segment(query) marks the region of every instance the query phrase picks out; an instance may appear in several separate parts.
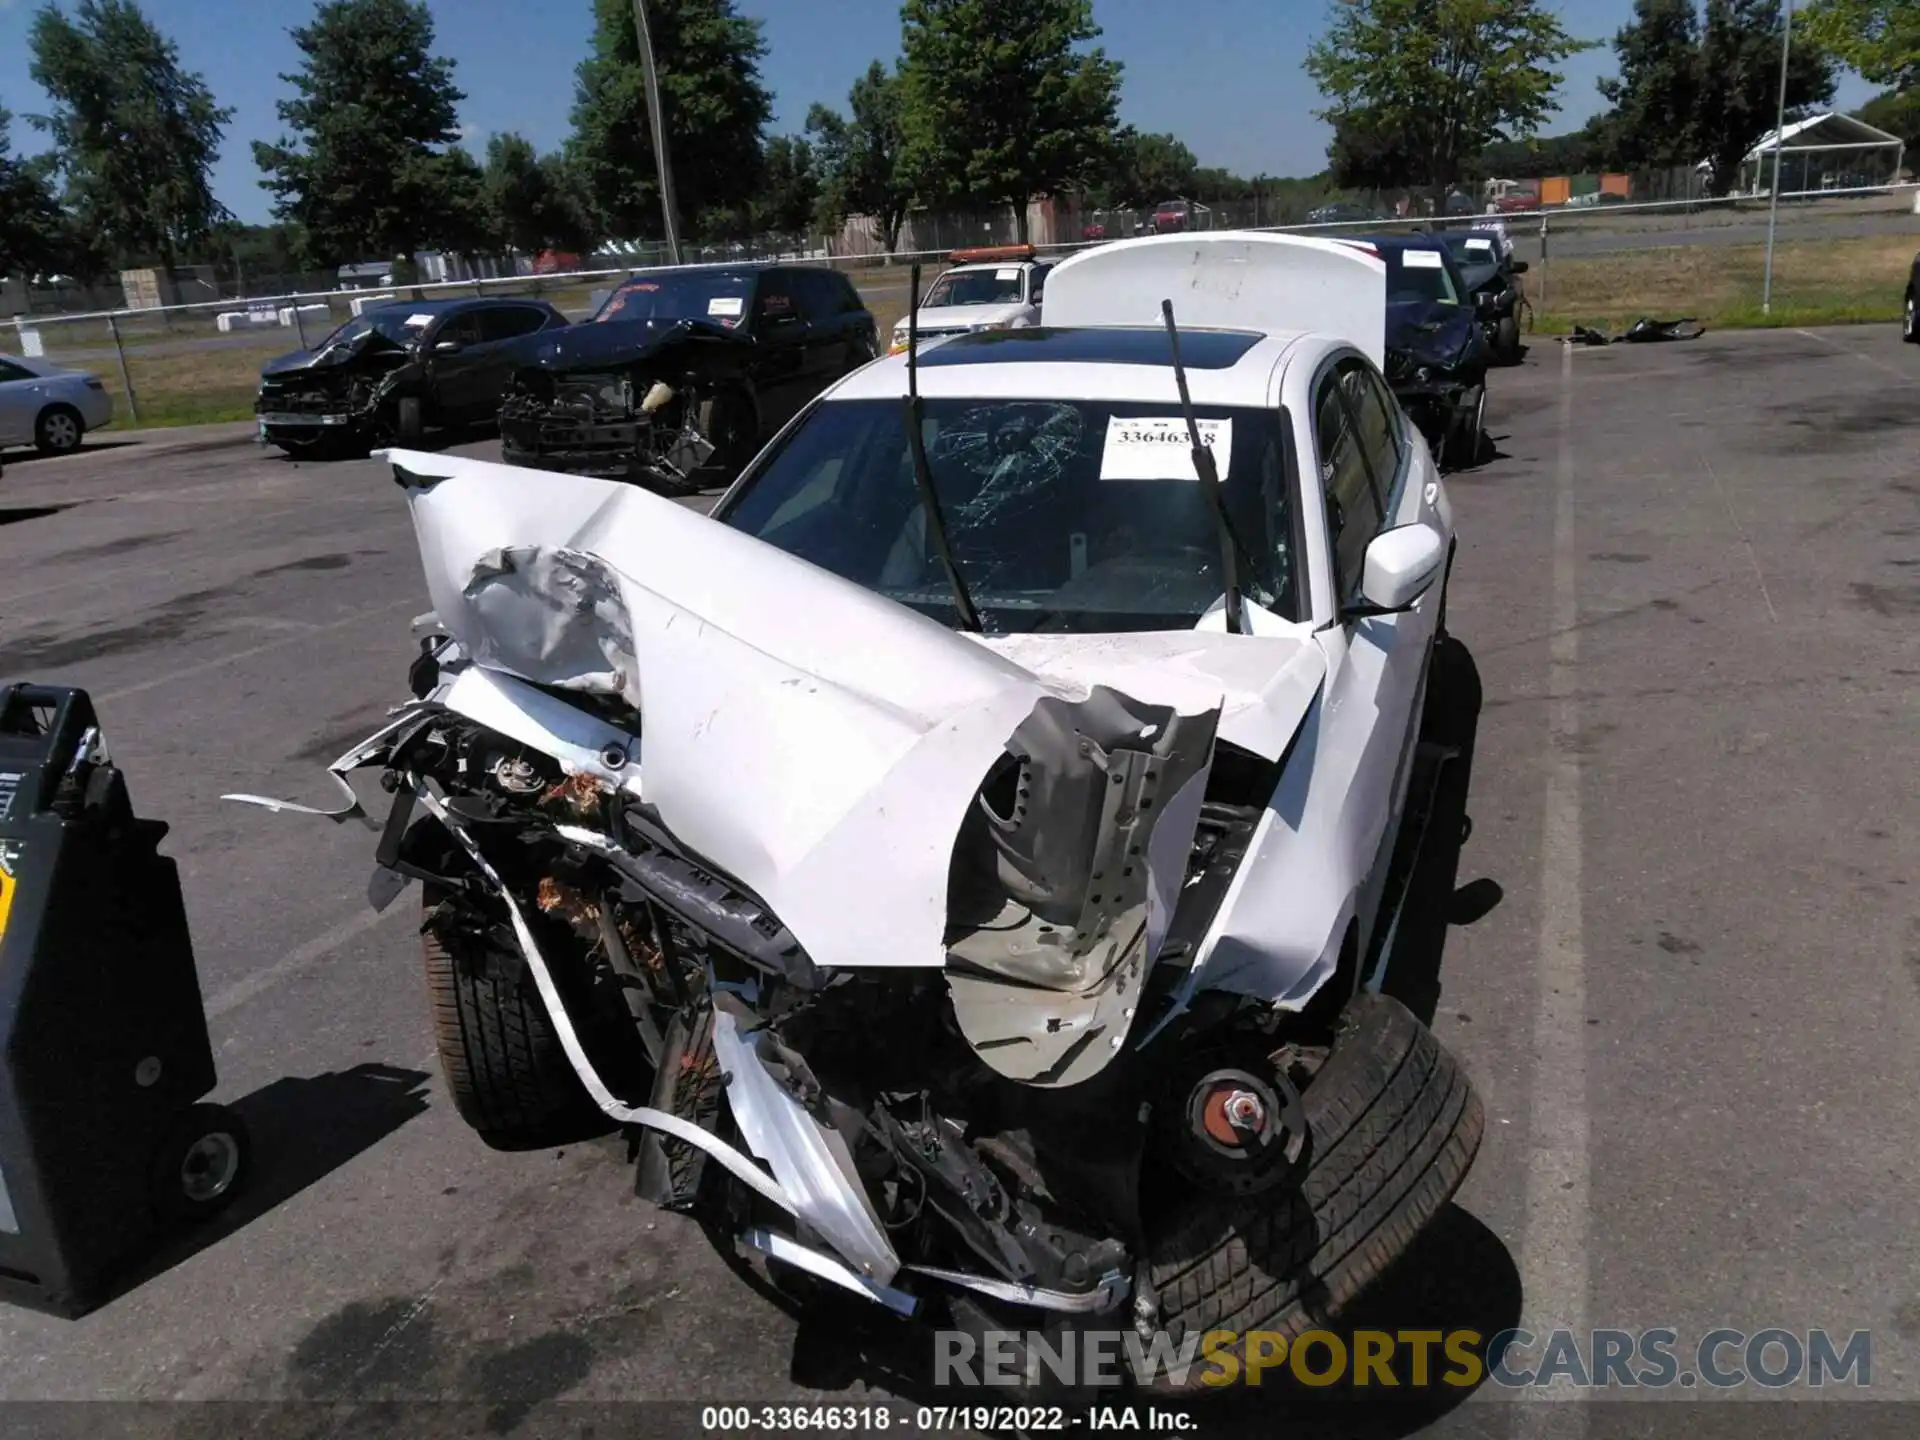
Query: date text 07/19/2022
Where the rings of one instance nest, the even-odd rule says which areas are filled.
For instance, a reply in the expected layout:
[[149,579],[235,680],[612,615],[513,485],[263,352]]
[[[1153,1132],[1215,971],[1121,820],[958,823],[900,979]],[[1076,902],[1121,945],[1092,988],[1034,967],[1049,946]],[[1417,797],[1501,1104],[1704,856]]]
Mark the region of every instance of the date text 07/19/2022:
[[963,1404],[921,1405],[911,1409],[881,1404],[853,1405],[728,1405],[703,1407],[700,1419],[704,1433],[789,1434],[797,1431],[878,1432],[897,1430],[905,1434],[971,1434],[980,1432],[1053,1433],[1119,1431],[1185,1432],[1197,1429],[1196,1417],[1176,1409],[1120,1404],[1079,1406]]

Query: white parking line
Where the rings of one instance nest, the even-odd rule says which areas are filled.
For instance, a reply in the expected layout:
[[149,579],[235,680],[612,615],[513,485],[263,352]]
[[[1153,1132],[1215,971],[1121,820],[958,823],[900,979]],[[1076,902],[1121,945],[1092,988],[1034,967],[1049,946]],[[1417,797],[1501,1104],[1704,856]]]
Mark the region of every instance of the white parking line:
[[[1561,1327],[1583,1335],[1588,1327],[1589,1162],[1582,892],[1582,850],[1577,665],[1579,636],[1575,536],[1575,472],[1572,423],[1573,348],[1563,351],[1557,415],[1558,457],[1555,496],[1541,884],[1541,915],[1531,1075],[1531,1102],[1522,1265],[1528,1328],[1536,1337]],[[1585,1433],[1585,1407],[1554,1416],[1528,1406],[1520,1412],[1523,1433],[1562,1435]],[[1565,1398],[1569,1392],[1555,1385],[1521,1392],[1544,1398]]]
[[1837,353],[1851,358],[1891,376],[1897,381],[1907,385],[1920,385],[1920,375],[1844,345],[1826,336],[1804,329],[1797,329],[1794,333],[1798,334],[1827,346]]
[[96,704],[110,703],[203,674],[236,662],[310,640],[323,633],[348,627],[396,610],[418,607],[418,599],[408,599],[366,608],[334,621],[314,625],[283,638],[202,662],[135,684],[104,692],[94,697]]
[[205,1010],[209,1022],[216,1020],[268,990],[288,981],[301,971],[327,958],[340,948],[402,913],[416,913],[403,904],[396,903],[383,912],[375,912],[369,907],[262,968],[253,971],[217,992],[206,1001]]

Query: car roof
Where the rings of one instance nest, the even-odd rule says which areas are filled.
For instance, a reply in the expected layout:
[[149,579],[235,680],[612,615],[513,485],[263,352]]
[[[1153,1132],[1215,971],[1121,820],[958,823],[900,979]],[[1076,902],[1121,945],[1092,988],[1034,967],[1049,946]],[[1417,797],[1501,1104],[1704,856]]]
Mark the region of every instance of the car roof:
[[365,307],[369,312],[405,308],[411,313],[434,315],[444,314],[457,309],[490,308],[505,305],[534,305],[544,309],[551,309],[549,302],[533,296],[468,296],[416,300],[396,299]]
[[[1178,404],[1178,397],[1165,332],[1148,327],[1050,327],[988,332],[923,343],[918,356],[916,381],[919,392],[929,398],[1009,398],[1036,397]],[[1318,351],[1341,344],[1327,337],[1194,328],[1180,331],[1180,349],[1196,406],[1249,406],[1271,404],[1276,376],[1297,352]],[[901,353],[878,360],[852,373],[827,393],[829,399],[901,399],[907,388],[907,357]]]

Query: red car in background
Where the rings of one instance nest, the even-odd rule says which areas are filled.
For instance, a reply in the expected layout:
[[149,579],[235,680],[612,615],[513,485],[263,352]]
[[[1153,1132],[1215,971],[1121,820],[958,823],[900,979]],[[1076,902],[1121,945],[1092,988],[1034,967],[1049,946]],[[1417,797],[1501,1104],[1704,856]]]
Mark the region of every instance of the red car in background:
[[1186,230],[1191,214],[1191,206],[1189,201],[1176,199],[1161,202],[1156,208],[1151,219],[1151,229],[1156,234],[1177,233]]

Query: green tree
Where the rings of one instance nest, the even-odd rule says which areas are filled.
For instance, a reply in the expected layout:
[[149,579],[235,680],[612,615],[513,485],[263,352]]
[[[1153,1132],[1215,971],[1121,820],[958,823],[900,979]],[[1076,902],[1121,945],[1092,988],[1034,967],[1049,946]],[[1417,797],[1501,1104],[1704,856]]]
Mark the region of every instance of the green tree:
[[213,196],[208,173],[218,157],[222,133],[233,112],[217,105],[200,75],[181,69],[176,45],[156,29],[132,0],[81,0],[71,17],[49,3],[36,13],[30,30],[30,75],[51,99],[50,114],[32,120],[49,135],[74,221],[96,246],[128,260],[153,259],[170,268],[181,254],[202,245],[227,212]]
[[1408,171],[1400,181],[1430,186],[1438,193],[1457,180],[1490,143],[1533,134],[1554,108],[1554,92],[1564,76],[1550,67],[1592,44],[1574,39],[1540,0],[1333,0],[1325,33],[1311,46],[1305,67],[1331,104],[1317,114],[1359,146],[1358,154],[1399,156]]
[[1909,155],[1920,154],[1920,87],[1903,90],[1888,90],[1875,96],[1853,113],[1855,117],[1898,137],[1904,142]]
[[[740,16],[732,0],[646,0],[679,219],[693,231],[711,230],[727,212],[743,212],[756,193],[761,174],[763,131],[772,114],[772,96],[761,80],[760,65],[766,54],[761,21]],[[659,237],[663,227],[633,0],[593,0],[596,20],[592,54],[578,66],[570,157],[594,199],[603,233],[625,240]]]
[[1145,207],[1173,197],[1193,195],[1199,164],[1192,151],[1172,133],[1143,133],[1127,125],[1116,133],[1111,149],[1111,160],[1102,183],[1097,188],[1098,197],[1104,205],[1119,207]]
[[310,24],[290,32],[305,61],[300,72],[281,76],[297,93],[277,106],[279,117],[292,134],[276,143],[255,142],[253,149],[279,218],[302,228],[317,259],[332,265],[376,256],[404,261],[410,273],[417,250],[447,240],[445,216],[464,229],[474,162],[453,157],[448,147],[460,137],[455,115],[464,95],[454,84],[452,60],[433,55],[434,24],[426,4],[410,0],[323,0]]
[[63,272],[71,266],[72,232],[48,178],[46,165],[14,156],[11,143],[11,113],[0,105],[0,280],[14,275],[28,276]]
[[1920,0],[1817,0],[1795,19],[1796,29],[1804,32],[1812,42],[1861,75],[1868,82],[1898,92],[1920,85]]
[[905,0],[902,6],[905,163],[923,198],[1012,205],[1021,241],[1027,238],[1027,206],[1033,198],[1087,186],[1111,160],[1121,66],[1099,49],[1080,48],[1103,33],[1094,22],[1090,0]]
[[751,218],[754,229],[760,234],[797,235],[805,233],[813,224],[821,196],[821,179],[813,147],[805,137],[781,136],[769,140],[765,148],[762,191],[752,204]]
[[1329,171],[1334,182],[1339,188],[1357,190],[1390,190],[1425,180],[1426,160],[1418,149],[1418,138],[1410,136],[1380,112],[1366,109],[1332,117],[1333,136],[1328,149]]
[[483,200],[487,230],[495,246],[530,256],[544,250],[578,251],[590,243],[589,231],[577,191],[561,154],[539,155],[531,143],[515,132],[491,136],[488,144],[483,185]]
[[1606,115],[1595,116],[1580,130],[1560,135],[1498,142],[1484,149],[1473,168],[1476,178],[1494,177],[1520,179],[1588,173],[1605,168],[1611,162],[1609,151],[1613,142]]
[[905,167],[905,140],[902,116],[902,85],[877,59],[851,89],[847,116],[818,103],[810,108],[805,127],[813,147],[822,182],[818,217],[833,229],[851,215],[868,215],[878,221],[884,248],[890,253],[897,244],[899,231],[914,198],[914,189]]
[[1670,167],[1694,164],[1700,157],[1693,145],[1699,84],[1699,30],[1693,0],[1635,0],[1634,20],[1617,32],[1612,43],[1619,61],[1619,76],[1599,80],[1598,88],[1611,107],[1606,126],[1610,162],[1626,168]]
[[[1742,160],[1774,126],[1779,99],[1782,16],[1779,0],[1707,0],[1699,50],[1695,145],[1700,158],[1710,161],[1715,189],[1723,194],[1736,185]],[[1810,44],[1790,48],[1786,102],[1789,123],[1831,100],[1837,88],[1832,59]]]

